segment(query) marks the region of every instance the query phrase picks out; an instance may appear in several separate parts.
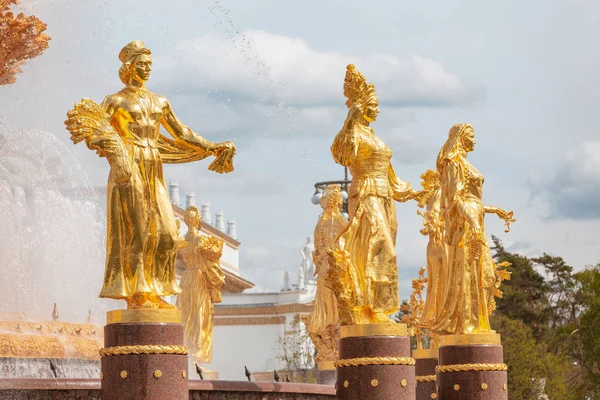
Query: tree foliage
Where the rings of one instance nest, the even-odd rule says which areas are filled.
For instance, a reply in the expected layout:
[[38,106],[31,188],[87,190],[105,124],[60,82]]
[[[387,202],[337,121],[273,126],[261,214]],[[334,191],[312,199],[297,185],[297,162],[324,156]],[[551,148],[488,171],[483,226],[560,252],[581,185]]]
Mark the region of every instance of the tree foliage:
[[600,264],[588,267],[578,273],[560,257],[544,254],[540,257],[530,258],[507,251],[499,240],[493,237],[496,262],[507,261],[513,264],[508,268],[512,273],[512,279],[504,284],[504,298],[497,300],[497,310],[492,322],[494,328],[502,335],[506,362],[509,366],[509,384],[510,398],[527,399],[555,399],[600,399],[600,373],[597,362],[600,358]]
[[17,4],[18,0],[0,0],[0,85],[11,84],[16,81],[16,75],[22,72],[20,67],[26,60],[34,58],[40,55],[48,46],[49,36],[42,33],[46,30],[46,24],[34,16],[26,16],[22,13],[15,15],[9,11],[11,5]]

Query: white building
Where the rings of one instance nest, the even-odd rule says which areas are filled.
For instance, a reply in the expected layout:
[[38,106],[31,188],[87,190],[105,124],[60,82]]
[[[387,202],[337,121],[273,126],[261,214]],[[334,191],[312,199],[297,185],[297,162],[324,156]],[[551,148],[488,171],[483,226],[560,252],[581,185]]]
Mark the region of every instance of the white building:
[[[308,237],[301,251],[301,262],[299,266],[297,283],[290,287],[288,272],[283,278],[281,291],[269,293],[244,293],[245,290],[254,287],[253,283],[241,277],[240,269],[239,250],[240,243],[237,239],[235,221],[231,220],[225,223],[223,212],[217,212],[213,223],[210,204],[205,202],[200,206],[202,219],[201,233],[218,237],[224,240],[224,249],[220,264],[226,276],[221,303],[215,305],[215,316],[213,336],[213,363],[202,367],[218,372],[220,380],[245,380],[245,365],[257,380],[273,380],[273,370],[281,370],[286,368],[286,364],[283,360],[283,342],[304,347],[303,351],[312,354],[314,349],[304,332],[304,325],[293,322],[301,320],[313,311],[316,286],[312,256],[313,245],[312,239]],[[185,211],[179,200],[179,189],[177,183],[169,183],[170,196],[176,217],[183,221]],[[195,204],[195,197],[193,193],[187,193],[185,207]],[[192,379],[198,376],[192,363],[188,374]],[[178,276],[186,269],[179,258],[178,267]],[[183,237],[187,228],[183,222],[181,226]]]

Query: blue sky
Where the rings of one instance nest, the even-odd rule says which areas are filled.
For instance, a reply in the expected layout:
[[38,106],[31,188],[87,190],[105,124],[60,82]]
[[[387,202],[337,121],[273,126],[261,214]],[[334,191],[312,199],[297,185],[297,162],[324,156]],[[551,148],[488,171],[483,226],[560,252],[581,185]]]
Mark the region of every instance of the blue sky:
[[[546,252],[562,256],[577,269],[600,260],[600,112],[600,52],[595,39],[600,36],[600,3],[591,0],[482,2],[445,0],[433,2],[383,1],[376,2],[309,0],[294,2],[277,0],[165,1],[103,0],[23,1],[21,8],[42,18],[48,25],[50,48],[40,57],[28,63],[14,85],[0,87],[2,115],[23,127],[48,130],[68,144],[68,135],[62,122],[68,109],[83,96],[98,100],[122,87],[117,75],[119,50],[132,39],[143,40],[153,52],[154,68],[148,87],[168,97],[181,120],[210,141],[233,140],[238,146],[235,171],[226,177],[207,171],[208,162],[166,167],[166,178],[179,181],[182,199],[187,191],[195,191],[197,201],[210,201],[214,211],[223,210],[226,218],[237,220],[243,274],[262,290],[279,290],[285,269],[294,277],[301,261],[299,250],[315,226],[319,208],[310,203],[314,182],[343,178],[343,169],[334,163],[328,150],[346,115],[342,88],[345,64],[354,62],[380,94],[381,114],[373,129],[392,148],[397,175],[418,187],[420,173],[431,168],[452,124],[469,121],[475,128],[478,148],[469,157],[486,177],[483,201],[515,211],[517,219],[510,234],[503,234],[503,224],[490,215],[486,221],[488,234],[498,235],[509,248],[532,256]],[[398,257],[402,297],[408,297],[409,283],[425,260],[426,239],[419,234],[421,223],[414,204],[398,204]],[[93,187],[104,185],[108,171],[107,163],[81,145],[71,147]]]

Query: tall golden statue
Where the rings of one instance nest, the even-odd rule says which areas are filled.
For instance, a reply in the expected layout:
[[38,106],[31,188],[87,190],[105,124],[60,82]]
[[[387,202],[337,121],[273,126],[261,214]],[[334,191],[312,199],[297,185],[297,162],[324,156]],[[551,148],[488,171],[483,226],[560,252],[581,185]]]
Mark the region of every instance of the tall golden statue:
[[[122,63],[118,76],[126,86],[117,93],[107,96],[101,106],[89,99],[84,99],[68,112],[68,119],[65,123],[75,143],[85,140],[88,147],[107,159],[111,167],[107,188],[107,255],[104,282],[100,297],[126,300],[129,308],[174,308],[160,297],[176,295],[182,292],[176,280],[175,265],[179,236],[163,173],[163,163],[182,163],[200,160],[210,156],[217,156],[208,168],[219,173],[232,171],[235,148],[232,142],[213,143],[206,140],[181,123],[175,115],[169,102],[165,97],[148,91],[145,85],[152,68],[151,51],[140,41],[132,41],[119,52],[119,59]],[[160,133],[161,124],[174,139],[169,139]]]
[[315,250],[313,252],[313,259],[316,266],[315,275],[317,275],[317,288],[315,300],[315,309],[308,319],[307,330],[317,349],[317,355],[316,360],[319,365],[319,369],[333,369],[333,362],[338,360],[339,320],[335,295],[326,285],[329,268],[329,257],[327,252],[338,236],[349,223],[341,214],[342,199],[339,185],[331,185],[326,187],[320,201],[323,211],[320,216],[314,231]]
[[336,294],[341,325],[393,322],[388,316],[399,310],[398,275],[395,249],[397,222],[394,200],[404,202],[418,197],[410,184],[397,179],[391,164],[392,152],[368,125],[375,120],[379,112],[377,95],[373,84],[367,84],[363,75],[350,64],[347,68],[344,86],[344,92],[349,110],[344,126],[335,138],[331,148],[332,155],[337,163],[348,167],[352,175],[352,181],[349,191],[349,224],[337,240],[331,251],[329,285]]
[[185,345],[189,348],[191,356],[197,358],[203,363],[210,363],[212,359],[212,342],[214,318],[214,303],[221,303],[221,289],[225,280],[225,276],[220,266],[219,261],[222,255],[223,241],[217,237],[203,235],[199,233],[201,221],[200,213],[197,207],[191,206],[186,209],[185,216],[185,222],[188,228],[185,238],[186,245],[180,252],[187,268],[183,274],[180,282],[183,292],[178,298],[177,305],[181,310],[185,336]]
[[499,269],[506,264],[495,264],[492,258],[484,227],[484,217],[486,213],[493,213],[505,221],[508,233],[511,222],[515,222],[513,213],[496,207],[487,206],[482,203],[482,188],[485,178],[467,159],[467,154],[475,149],[474,129],[468,124],[457,124],[450,129],[449,136],[439,153],[437,160],[437,169],[440,175],[441,187],[441,207],[444,213],[445,225],[444,233],[447,251],[447,265],[445,278],[439,281],[437,289],[441,294],[440,312],[435,322],[430,327],[437,332],[449,334],[465,334],[492,333],[488,317],[495,308],[494,296],[502,296],[498,288],[501,281],[510,278],[509,272]]
[[428,289],[420,321],[423,326],[427,326],[436,319],[440,309],[442,293],[438,288],[442,280],[446,275],[446,248],[444,240],[444,220],[440,209],[441,203],[441,192],[439,172],[428,169],[421,177],[423,190],[419,192],[419,207],[426,207],[426,212],[417,211],[418,214],[423,216],[423,223],[424,227],[420,230],[420,233],[429,237],[426,253],[427,265],[427,281]]

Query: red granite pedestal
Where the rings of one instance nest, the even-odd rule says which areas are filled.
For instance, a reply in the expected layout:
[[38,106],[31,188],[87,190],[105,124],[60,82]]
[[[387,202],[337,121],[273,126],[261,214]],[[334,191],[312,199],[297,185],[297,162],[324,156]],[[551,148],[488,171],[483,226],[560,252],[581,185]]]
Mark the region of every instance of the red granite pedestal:
[[437,398],[437,394],[436,373],[435,369],[438,364],[438,349],[419,349],[417,350],[413,350],[412,354],[415,359],[416,400],[428,400]]
[[507,381],[507,367],[503,361],[503,351],[500,341],[500,334],[465,334],[443,336],[439,350],[439,364],[437,368],[438,400],[508,400]]
[[101,400],[156,400],[161,399],[188,400],[187,349],[183,345],[184,338],[183,327],[179,322],[180,318],[179,310],[118,310],[107,313],[107,324],[104,331],[105,348],[101,349]]
[[338,400],[411,400],[415,399],[415,361],[410,355],[410,344],[405,324],[367,324],[363,325],[341,326],[341,338],[339,348],[339,360],[335,363],[337,370],[336,391]]

